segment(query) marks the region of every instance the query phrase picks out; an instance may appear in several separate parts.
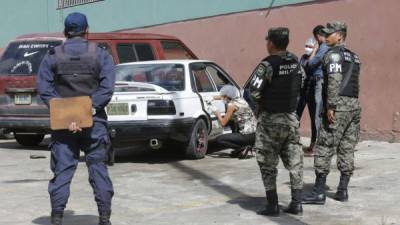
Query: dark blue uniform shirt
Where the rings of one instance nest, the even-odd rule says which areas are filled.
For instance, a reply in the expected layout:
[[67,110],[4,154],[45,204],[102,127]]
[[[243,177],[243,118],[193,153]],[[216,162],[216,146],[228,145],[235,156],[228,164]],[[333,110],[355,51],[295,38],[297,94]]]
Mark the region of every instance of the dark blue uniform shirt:
[[[95,108],[97,113],[94,117],[94,121],[106,121],[106,115],[104,109],[110,100],[113,94],[115,79],[114,62],[112,57],[105,49],[98,48],[97,55],[101,70],[99,76],[100,77],[99,86],[96,92],[91,96],[92,100],[93,108]],[[55,88],[55,75],[53,71],[54,63],[54,59],[47,54],[41,63],[37,77],[37,83],[38,93],[40,93],[40,97],[46,105],[49,105],[49,100],[52,98],[60,97]],[[76,37],[76,38],[67,39],[64,43],[64,52],[71,55],[79,55],[87,51],[87,40],[85,39]]]

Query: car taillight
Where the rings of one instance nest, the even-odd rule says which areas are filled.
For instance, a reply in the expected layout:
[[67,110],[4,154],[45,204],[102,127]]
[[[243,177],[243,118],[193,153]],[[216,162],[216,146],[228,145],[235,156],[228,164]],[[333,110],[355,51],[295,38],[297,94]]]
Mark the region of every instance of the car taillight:
[[176,115],[176,111],[174,103],[172,100],[148,100],[147,111],[148,111],[148,115]]

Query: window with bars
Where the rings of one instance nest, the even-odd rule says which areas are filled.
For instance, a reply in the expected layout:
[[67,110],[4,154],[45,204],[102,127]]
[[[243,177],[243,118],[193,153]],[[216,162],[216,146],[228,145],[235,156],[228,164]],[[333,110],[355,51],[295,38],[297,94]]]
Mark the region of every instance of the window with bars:
[[105,1],[103,0],[58,0],[57,10],[58,9],[62,9],[79,5],[87,4],[101,1]]

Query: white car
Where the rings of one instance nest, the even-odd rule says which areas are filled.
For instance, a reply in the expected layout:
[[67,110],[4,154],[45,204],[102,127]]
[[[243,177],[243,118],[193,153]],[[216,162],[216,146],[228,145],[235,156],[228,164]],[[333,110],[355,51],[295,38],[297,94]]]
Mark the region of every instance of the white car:
[[[176,143],[182,147],[187,158],[196,159],[203,158],[207,151],[208,140],[222,134],[224,130],[217,120],[212,111],[216,109],[225,114],[225,104],[220,100],[211,100],[214,96],[218,95],[222,86],[229,84],[240,88],[227,73],[214,62],[202,60],[163,60],[161,61],[149,61],[120,64],[116,66],[116,85],[114,95],[106,110],[108,115],[109,125],[114,147],[125,147],[144,142],[154,149],[160,148],[163,144]],[[113,163],[114,153],[112,149],[109,154]]]

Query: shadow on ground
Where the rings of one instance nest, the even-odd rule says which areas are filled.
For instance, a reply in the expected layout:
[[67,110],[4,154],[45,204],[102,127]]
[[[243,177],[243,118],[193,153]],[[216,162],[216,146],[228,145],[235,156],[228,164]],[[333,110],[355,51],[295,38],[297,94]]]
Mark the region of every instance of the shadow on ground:
[[[68,210],[64,212],[63,225],[75,225],[79,224],[92,225],[97,225],[98,223],[98,216],[90,215],[75,215],[73,210]],[[32,221],[34,224],[45,225],[51,225],[50,216],[44,216],[36,218]]]
[[[226,203],[233,204],[237,204],[242,208],[246,210],[253,211],[254,213],[265,205],[266,201],[264,196],[260,197],[255,196],[251,196],[231,186],[227,185],[211,176],[203,172],[190,167],[179,162],[174,162],[169,164],[180,172],[187,174],[191,176],[195,179],[200,180],[202,184],[212,189],[217,192],[230,198]],[[298,219],[296,216],[294,216],[282,213],[280,217],[267,217],[265,218],[278,224],[307,225],[307,224]]]
[[48,150],[48,146],[50,142],[50,137],[45,137],[43,141],[41,142],[39,146],[23,146],[17,143],[15,139],[2,140],[2,141],[0,144],[0,148],[3,149],[11,149],[14,151],[28,151],[26,150],[33,151],[46,151]]

